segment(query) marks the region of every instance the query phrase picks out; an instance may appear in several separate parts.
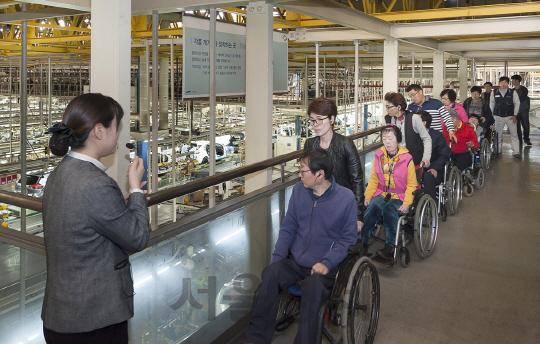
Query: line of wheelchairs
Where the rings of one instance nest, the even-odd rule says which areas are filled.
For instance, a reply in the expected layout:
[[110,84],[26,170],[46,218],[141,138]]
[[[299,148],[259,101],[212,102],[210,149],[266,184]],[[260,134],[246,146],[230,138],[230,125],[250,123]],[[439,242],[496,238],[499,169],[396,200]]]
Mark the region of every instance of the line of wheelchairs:
[[[393,260],[385,260],[379,257],[373,257],[373,261],[377,262],[389,267],[396,267],[399,260],[401,266],[405,268],[409,266],[410,260],[409,244],[413,244],[418,257],[424,259],[430,256],[434,250],[438,232],[438,222],[439,218],[445,223],[449,215],[456,215],[461,209],[462,196],[471,197],[475,189],[480,190],[485,186],[485,171],[489,170],[491,163],[491,159],[498,156],[498,134],[494,130],[487,133],[479,135],[479,150],[469,152],[473,156],[471,166],[460,172],[452,159],[445,164],[443,180],[437,187],[436,192],[437,196],[436,200],[424,192],[422,187],[423,164],[417,167],[417,176],[419,187],[414,193],[414,200],[408,213],[400,213],[396,233],[395,247]],[[384,234],[385,232],[381,221],[370,237],[370,243],[377,241],[385,242]],[[475,129],[475,125],[469,124]]]
[[[497,133],[493,131],[486,137],[480,137],[480,149],[474,152],[473,164],[464,171],[460,171],[451,160],[446,163],[443,180],[437,187],[437,200],[432,199],[421,187],[414,192],[414,201],[406,215],[401,212],[396,232],[396,240],[393,261],[386,261],[376,257],[372,259],[362,254],[362,241],[348,249],[348,255],[340,265],[330,297],[319,309],[316,344],[322,343],[323,338],[331,344],[370,344],[374,341],[378,323],[380,303],[380,289],[378,273],[373,261],[392,267],[396,267],[398,259],[404,268],[410,264],[410,255],[407,246],[412,243],[418,256],[423,259],[428,257],[433,253],[437,237],[439,215],[444,223],[447,219],[448,213],[455,215],[460,211],[462,195],[468,196],[472,195],[474,188],[479,189],[483,188],[485,180],[485,171],[490,168],[491,159],[498,155]],[[276,335],[283,333],[291,326],[299,315],[302,291],[300,285],[295,284],[280,293],[275,331]],[[385,232],[381,222],[373,232],[370,240],[386,241],[378,235]],[[423,169],[422,163],[416,171],[420,186]],[[254,300],[258,297],[258,291],[255,291]]]

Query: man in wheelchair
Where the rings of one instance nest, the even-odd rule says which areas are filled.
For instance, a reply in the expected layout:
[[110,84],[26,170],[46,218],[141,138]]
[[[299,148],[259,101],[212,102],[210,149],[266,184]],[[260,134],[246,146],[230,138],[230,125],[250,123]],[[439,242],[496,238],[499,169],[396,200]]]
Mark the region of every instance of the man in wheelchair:
[[270,265],[263,270],[258,296],[254,302],[252,317],[246,331],[245,339],[247,343],[265,344],[271,342],[274,331],[279,303],[277,294],[300,280],[302,293],[299,321],[299,328],[294,344],[311,344],[315,342],[318,315],[322,304],[328,299],[340,264],[347,255],[348,248],[357,242],[357,206],[355,197],[351,190],[337,184],[331,174],[333,169],[331,156],[320,147],[305,152],[300,159],[300,181],[294,186],[287,213],[282,223]]
[[432,119],[431,115],[426,111],[421,111],[417,114],[421,116],[423,123],[431,137],[432,145],[432,151],[429,169],[423,173],[423,177],[424,191],[428,194],[436,201],[436,190],[438,185],[443,181],[445,170],[445,163],[450,160],[450,150],[442,133],[431,128],[430,128]]
[[469,149],[475,151],[479,149],[479,142],[476,133],[472,127],[462,122],[456,112],[449,112],[456,128],[455,137],[455,141],[451,147],[451,157],[458,169],[463,172],[467,168],[471,166],[473,157],[469,151]]
[[382,138],[384,146],[376,152],[369,182],[365,192],[365,203],[367,207],[364,216],[364,225],[361,231],[361,236],[365,252],[367,249],[367,243],[372,232],[382,215],[386,236],[384,249],[376,252],[377,256],[387,260],[393,260],[394,256],[396,232],[400,212],[407,213],[414,199],[413,194],[417,186],[417,180],[414,163],[407,149],[400,146],[401,138],[401,131],[395,126],[390,125],[382,130]]

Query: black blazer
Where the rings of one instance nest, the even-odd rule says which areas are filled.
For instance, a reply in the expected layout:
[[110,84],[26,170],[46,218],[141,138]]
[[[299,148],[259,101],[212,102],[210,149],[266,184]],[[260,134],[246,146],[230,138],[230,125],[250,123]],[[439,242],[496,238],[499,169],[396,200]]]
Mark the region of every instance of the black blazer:
[[[332,174],[339,185],[349,188],[355,196],[358,208],[358,221],[363,221],[364,209],[364,175],[357,149],[352,140],[349,138],[334,132],[328,151],[333,160],[333,170]],[[304,150],[308,150],[314,148],[320,148],[320,137],[314,137],[305,141]]]

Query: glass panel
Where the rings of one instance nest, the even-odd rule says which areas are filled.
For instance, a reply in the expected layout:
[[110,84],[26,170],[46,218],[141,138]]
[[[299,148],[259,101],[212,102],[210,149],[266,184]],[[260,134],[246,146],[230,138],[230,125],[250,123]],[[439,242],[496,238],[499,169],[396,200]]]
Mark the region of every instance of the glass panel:
[[[35,253],[4,243],[0,243],[0,254],[2,258],[0,266],[0,343],[12,344],[23,343],[40,344],[44,343],[41,316],[41,311],[45,287],[46,273],[45,257]],[[21,276],[24,276],[24,293],[21,301]]]
[[[135,299],[135,315],[130,324],[130,337],[133,341],[143,343],[154,343],[160,340],[180,342],[191,336],[202,343],[207,343],[212,341],[250,311],[252,295],[259,283],[261,272],[270,261],[273,249],[292,189],[291,187],[265,198],[258,200],[246,206],[137,254],[130,258],[134,277]],[[211,331],[197,330],[211,326]]]

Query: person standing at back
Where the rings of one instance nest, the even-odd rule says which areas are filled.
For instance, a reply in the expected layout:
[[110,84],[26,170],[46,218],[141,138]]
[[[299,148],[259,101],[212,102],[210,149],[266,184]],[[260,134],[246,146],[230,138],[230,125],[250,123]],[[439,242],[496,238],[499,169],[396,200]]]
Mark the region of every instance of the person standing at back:
[[468,123],[468,117],[463,105],[456,102],[457,95],[455,91],[451,89],[445,89],[441,92],[440,97],[441,95],[441,101],[446,108],[452,108],[455,110],[459,117],[462,122],[467,123]]
[[[530,105],[530,99],[528,96],[528,90],[525,86],[521,85],[522,79],[520,75],[516,74],[511,77],[511,81],[514,89],[518,94],[520,102],[520,107],[519,112],[517,118],[517,133],[520,145],[522,145],[524,141],[526,145],[532,145],[529,137],[530,129],[529,115]],[[522,132],[521,127],[523,127],[523,135]]]
[[123,196],[118,184],[105,173],[106,167],[100,162],[101,158],[115,153],[119,134],[118,127],[124,113],[121,107],[113,98],[94,93],[77,96],[68,104],[61,123],[56,124],[48,130],[52,135],[49,145],[52,153],[59,156],[67,155],[49,176],[43,198],[43,218],[47,271],[47,278],[42,313],[45,340],[49,344],[65,344],[69,343],[86,344],[128,344],[128,321],[134,314],[133,304],[134,290],[128,254],[143,250],[147,244],[149,236],[149,218],[144,193],[141,189],[144,170],[142,159],[135,157],[128,169],[128,179],[131,193]]
[[482,98],[489,106],[491,93],[492,92],[493,86],[491,82],[485,82],[484,84],[484,88],[485,92],[483,93],[482,94]]
[[334,132],[333,128],[337,115],[337,107],[333,99],[327,98],[319,97],[312,100],[307,109],[308,118],[316,137],[307,139],[304,145],[304,152],[313,148],[321,148],[327,151],[332,159],[333,165],[333,170],[332,174],[338,184],[351,190],[355,196],[358,210],[357,219],[358,231],[360,231],[363,225],[364,203],[364,174],[356,146],[350,138],[344,136]]
[[408,110],[417,113],[420,111],[427,111],[432,117],[432,123],[431,127],[439,132],[443,132],[442,121],[444,123],[451,139],[455,138],[453,122],[446,108],[441,101],[424,95],[422,87],[416,84],[407,86],[406,90],[413,103],[408,104]]
[[519,141],[517,131],[517,118],[520,107],[520,102],[518,94],[515,90],[509,88],[509,77],[504,76],[499,79],[499,89],[494,90],[490,98],[490,107],[495,119],[495,127],[497,132],[499,133],[498,137],[499,153],[502,149],[502,134],[505,124],[508,128],[511,136],[511,144],[514,158],[521,158],[519,147]]

